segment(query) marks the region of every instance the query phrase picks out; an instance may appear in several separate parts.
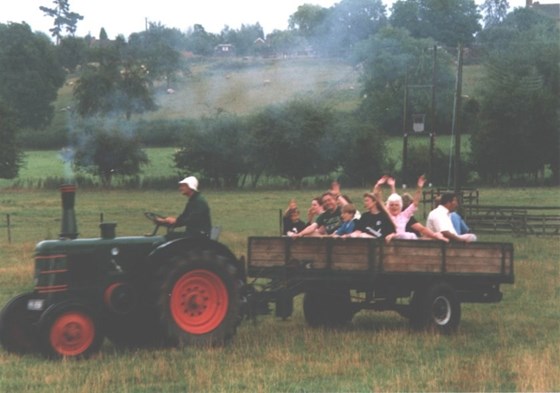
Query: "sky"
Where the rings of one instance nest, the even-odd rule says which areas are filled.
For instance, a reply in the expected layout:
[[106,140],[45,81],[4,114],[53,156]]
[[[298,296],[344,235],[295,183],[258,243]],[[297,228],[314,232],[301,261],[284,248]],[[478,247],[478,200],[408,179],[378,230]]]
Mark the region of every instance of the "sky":
[[[83,20],[78,22],[77,36],[84,36],[88,34],[98,38],[102,26],[111,39],[122,33],[127,38],[131,33],[142,31],[146,25],[146,21],[155,23],[159,22],[168,27],[185,31],[196,24],[202,25],[207,32],[219,33],[226,25],[234,29],[240,28],[241,24],[250,25],[259,22],[266,35],[276,29],[283,30],[287,29],[289,16],[297,11],[298,6],[307,3],[329,8],[341,0],[139,0],[69,0],[70,10],[84,16]],[[50,35],[49,30],[53,24],[53,18],[44,15],[39,6],[54,8],[53,0],[0,0],[0,23],[14,22],[19,23],[25,21],[35,31],[41,31]],[[525,5],[525,0],[508,0],[512,9]],[[382,0],[389,10],[392,0]],[[540,3],[556,2],[559,0],[545,0]],[[479,4],[484,0],[474,0]]]

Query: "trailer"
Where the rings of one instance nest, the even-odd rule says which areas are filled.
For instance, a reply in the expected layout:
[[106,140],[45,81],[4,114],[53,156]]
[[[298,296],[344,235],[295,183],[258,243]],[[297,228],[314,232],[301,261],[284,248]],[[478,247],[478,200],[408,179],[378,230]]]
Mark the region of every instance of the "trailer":
[[274,302],[276,317],[287,318],[293,313],[293,297],[304,293],[303,312],[307,323],[312,326],[336,326],[350,322],[357,312],[364,309],[380,311],[393,310],[408,319],[414,328],[450,333],[458,328],[461,316],[461,303],[495,303],[502,299],[500,285],[514,283],[513,256],[513,245],[509,243],[476,242],[470,243],[447,243],[431,240],[394,240],[388,244],[380,239],[314,237],[308,238],[272,237],[249,237],[248,242],[247,273],[261,289],[259,296],[254,296],[262,304],[255,307],[263,309],[262,302]]

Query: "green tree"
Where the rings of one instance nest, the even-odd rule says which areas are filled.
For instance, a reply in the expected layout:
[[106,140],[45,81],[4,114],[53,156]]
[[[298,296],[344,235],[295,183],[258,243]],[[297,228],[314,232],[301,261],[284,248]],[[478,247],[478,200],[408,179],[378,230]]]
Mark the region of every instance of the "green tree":
[[40,6],[39,9],[44,12],[46,16],[52,17],[54,19],[53,28],[49,29],[52,35],[56,40],[57,45],[62,38],[62,35],[64,30],[72,35],[76,32],[78,21],[83,20],[83,16],[70,10],[69,0],[53,0],[54,8],[49,8],[44,6]]
[[183,44],[183,35],[178,29],[171,29],[159,24],[150,23],[148,30],[140,33],[134,33],[129,37],[128,46],[129,56],[142,62],[145,66],[148,72],[149,77],[153,80],[165,80],[168,89],[175,78],[177,72],[183,69],[181,58],[180,50]]
[[270,48],[273,53],[286,55],[298,53],[298,51],[304,51],[307,45],[306,39],[293,30],[275,30],[266,36],[266,41]]
[[85,171],[100,177],[103,186],[107,187],[111,186],[114,176],[130,176],[137,175],[141,172],[142,166],[146,165],[150,162],[146,153],[142,150],[138,139],[123,132],[116,128],[107,130],[99,128],[95,128],[74,142],[75,147],[73,163],[76,169]]
[[191,51],[195,54],[199,55],[208,56],[212,54],[215,46],[219,43],[219,38],[214,34],[206,32],[203,26],[199,24],[195,24],[192,28],[187,31],[185,35],[185,48]]
[[99,40],[102,41],[107,41],[109,40],[108,35],[104,27],[103,26],[100,30],[99,36]]
[[[388,134],[395,135],[403,135],[403,113],[405,85],[426,86],[422,88],[409,89],[407,103],[407,120],[414,113],[430,114],[431,108],[431,90],[433,67],[433,51],[434,41],[430,39],[415,39],[404,29],[386,28],[360,44],[355,53],[354,61],[363,68],[360,78],[363,99],[360,106],[360,114],[364,121],[370,122]],[[451,60],[444,50],[437,50],[436,94],[436,121],[433,125],[427,115],[426,130],[435,130],[439,133],[450,128],[453,98],[454,76],[450,68]],[[412,128],[409,121],[406,126]]]
[[553,172],[555,181],[559,181],[558,153],[560,149],[559,135],[560,125],[560,92],[558,88],[560,84],[560,48],[558,44],[559,29],[553,21],[529,9],[517,9],[506,17],[503,22],[485,31],[480,38],[483,46],[487,51],[485,62],[486,75],[480,86],[480,129],[471,136],[473,161],[480,175],[489,181],[498,181],[503,174],[511,177],[529,174],[536,176],[548,165]]
[[334,144],[328,142],[334,118],[332,110],[318,103],[305,100],[294,100],[282,105],[268,107],[255,115],[250,121],[252,147],[250,152],[254,155],[256,171],[286,178],[294,187],[300,187],[304,177],[314,175],[325,174],[334,169],[338,159],[338,153]]
[[74,72],[78,66],[83,65],[87,63],[89,51],[88,49],[88,45],[85,39],[80,37],[63,37],[57,47],[57,53],[60,64],[70,72]]
[[508,0],[485,0],[480,8],[483,13],[483,19],[485,28],[490,28],[488,27],[494,26],[501,22],[506,16],[508,12],[509,6]]
[[17,120],[6,105],[0,100],[0,178],[11,179],[17,177],[20,168],[23,162],[23,154],[16,140]]
[[308,39],[322,35],[324,24],[329,13],[328,9],[320,6],[306,3],[297,7],[297,11],[289,17],[289,29],[297,31],[302,36]]
[[240,178],[248,172],[248,158],[250,154],[247,150],[247,127],[244,119],[233,115],[221,115],[214,118],[209,118],[201,120],[199,129],[193,132],[186,133],[182,143],[183,147],[174,155],[176,166],[184,172],[198,172],[204,177],[210,179],[216,186],[228,188],[237,188]]
[[351,52],[356,44],[364,40],[373,35],[387,24],[387,20],[385,12],[385,7],[380,0],[342,0],[331,8],[326,19],[326,33],[320,41],[320,51],[325,54],[334,55],[345,56]]
[[18,126],[39,129],[49,124],[54,114],[52,103],[56,100],[58,89],[64,84],[65,74],[56,57],[55,47],[46,35],[33,33],[27,24],[11,23],[7,25],[0,24],[0,97],[13,113],[17,120]]
[[344,183],[353,186],[370,188],[374,181],[389,171],[386,153],[386,135],[378,129],[371,123],[362,121],[359,117],[354,114],[347,115],[340,115],[335,128],[338,131],[332,136],[341,153],[338,153],[339,161],[343,173],[341,179]]
[[100,63],[90,65],[83,70],[74,88],[74,97],[76,101],[76,109],[78,114],[83,117],[98,115],[113,115],[124,114],[129,121],[133,113],[140,113],[157,109],[153,96],[152,87],[152,81],[149,76],[149,72],[141,60],[126,55],[126,43],[120,40],[113,44],[99,49],[97,55]]
[[475,34],[481,30],[479,21],[481,17],[473,0],[399,0],[393,4],[391,15],[389,19],[392,26],[409,30],[412,36],[418,38],[432,38],[438,42],[450,47],[455,47],[460,43],[468,47],[474,40]]

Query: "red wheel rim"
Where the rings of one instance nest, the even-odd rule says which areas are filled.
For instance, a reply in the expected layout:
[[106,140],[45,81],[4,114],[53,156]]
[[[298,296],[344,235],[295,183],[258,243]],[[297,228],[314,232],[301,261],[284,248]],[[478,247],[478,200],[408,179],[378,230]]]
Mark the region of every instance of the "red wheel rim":
[[195,334],[204,334],[210,332],[220,326],[227,313],[229,302],[228,292],[222,280],[215,274],[206,270],[194,270],[185,274],[177,280],[172,290],[170,302],[170,309],[174,320],[180,328],[188,333]]
[[82,354],[90,347],[94,340],[95,334],[95,327],[91,318],[86,314],[79,312],[70,312],[60,315],[54,322],[50,331],[50,342],[53,349],[59,354],[63,356],[76,356]]

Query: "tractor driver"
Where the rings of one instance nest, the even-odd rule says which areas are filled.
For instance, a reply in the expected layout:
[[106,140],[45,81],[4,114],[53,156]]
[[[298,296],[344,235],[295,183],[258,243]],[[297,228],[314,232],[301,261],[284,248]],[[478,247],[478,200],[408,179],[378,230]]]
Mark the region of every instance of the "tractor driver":
[[158,222],[167,224],[176,227],[186,226],[185,232],[187,236],[197,237],[201,236],[210,237],[211,231],[211,225],[210,210],[207,202],[198,190],[198,182],[197,178],[193,176],[189,176],[179,182],[179,191],[189,199],[182,214],[176,218],[171,216],[164,218],[157,219]]

